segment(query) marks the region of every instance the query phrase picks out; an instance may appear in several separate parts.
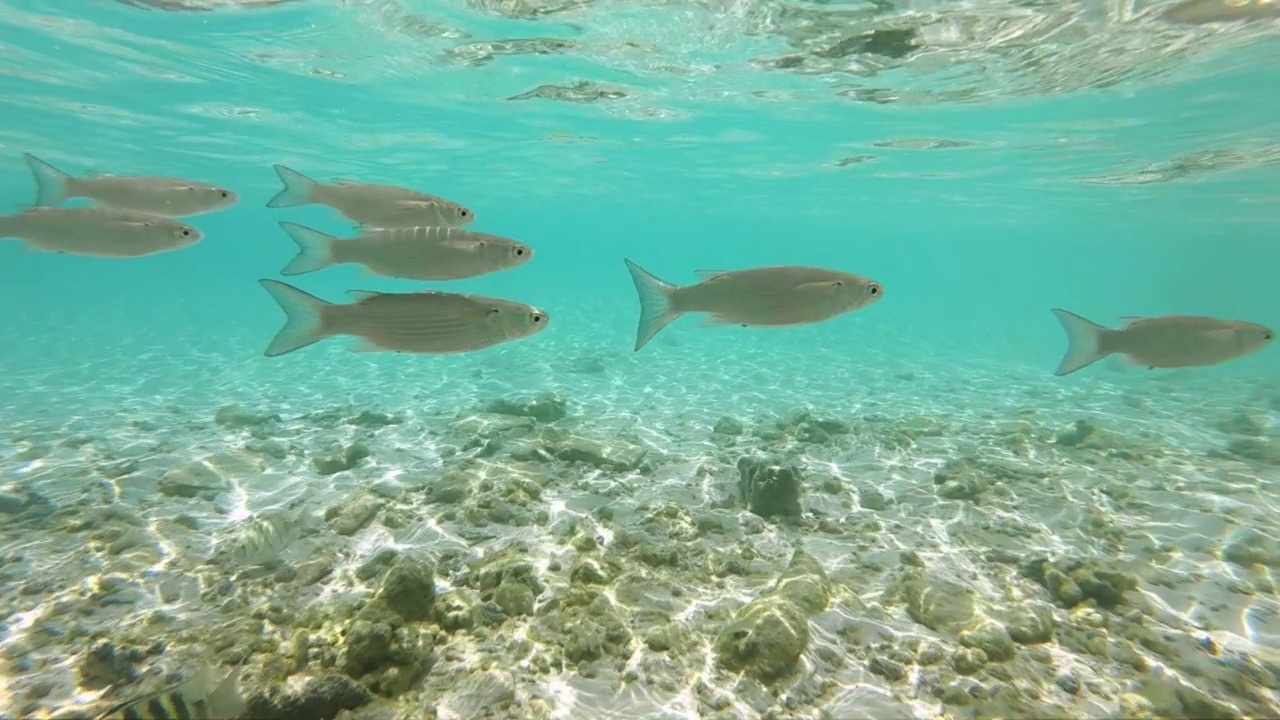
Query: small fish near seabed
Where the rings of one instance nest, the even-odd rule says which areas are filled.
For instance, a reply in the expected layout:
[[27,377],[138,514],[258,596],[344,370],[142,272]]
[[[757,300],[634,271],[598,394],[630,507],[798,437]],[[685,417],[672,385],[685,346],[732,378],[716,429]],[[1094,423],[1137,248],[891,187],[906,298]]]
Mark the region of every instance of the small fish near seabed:
[[158,691],[135,696],[116,704],[97,716],[94,720],[228,720],[239,717],[248,708],[239,689],[239,670],[233,670],[219,681],[219,672],[211,666],[203,666],[188,679],[172,684]]
[[235,192],[214,185],[167,177],[101,175],[78,177],[73,176],[28,153],[23,156],[30,167],[38,187],[35,205],[52,207],[72,198],[86,198],[94,201],[97,205],[167,217],[179,217],[203,214],[230,207],[239,200]]
[[331,336],[352,335],[362,340],[350,349],[355,352],[395,352],[425,354],[441,354],[469,352],[531,336],[546,329],[550,318],[544,311],[529,305],[495,298],[442,292],[392,293],[353,290],[348,292],[357,302],[346,304],[330,303],[282,282],[262,278],[261,283],[286,314],[286,322],[265,351],[266,356],[273,357],[292,352]]
[[14,215],[0,215],[0,238],[16,238],[26,242],[28,249],[77,255],[114,258],[132,258],[174,250],[194,244],[202,239],[203,233],[193,226],[171,219],[132,211],[103,207],[36,207]]
[[400,187],[363,183],[342,179],[327,184],[316,181],[286,166],[278,164],[273,166],[284,185],[283,189],[266,204],[270,208],[291,207],[310,204],[319,204],[331,207],[351,221],[368,228],[382,228],[434,226],[455,228],[465,226],[474,220],[474,214],[470,209],[450,200]]
[[843,313],[866,307],[880,300],[883,295],[883,285],[868,278],[839,271],[801,266],[777,266],[731,271],[697,270],[703,280],[697,284],[680,287],[659,279],[630,260],[624,259],[639,296],[641,311],[635,346],[637,352],[671,322],[688,313],[707,313],[706,325],[733,324],[758,327],[801,325],[823,321]]
[[1153,368],[1178,368],[1216,365],[1260,350],[1275,338],[1275,332],[1264,326],[1248,322],[1197,316],[1174,315],[1142,318],[1120,318],[1129,322],[1121,328],[1104,327],[1068,311],[1056,308],[1051,310],[1061,323],[1067,335],[1068,347],[1055,373],[1058,377],[1070,374],[1113,354],[1124,355],[1126,364]]
[[304,529],[304,519],[300,514],[280,511],[274,511],[261,514],[249,521],[230,543],[230,555],[233,561],[241,565],[251,566],[275,563],[285,551],[302,537]]
[[504,237],[454,228],[432,227],[369,229],[356,238],[341,239],[296,223],[284,221],[279,224],[299,247],[299,254],[280,271],[287,276],[311,272],[335,265],[351,263],[361,265],[370,273],[395,278],[436,281],[463,279],[514,268],[532,259],[533,251],[528,246]]

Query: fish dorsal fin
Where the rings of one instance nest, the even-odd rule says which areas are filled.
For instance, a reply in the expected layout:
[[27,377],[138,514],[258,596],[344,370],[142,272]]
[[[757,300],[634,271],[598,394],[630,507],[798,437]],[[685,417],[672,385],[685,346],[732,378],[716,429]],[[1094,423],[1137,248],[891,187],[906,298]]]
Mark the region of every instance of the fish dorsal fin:
[[693,271],[703,282],[725,274],[730,271],[715,269],[701,269]]
[[1118,316],[1117,319],[1119,321],[1128,324],[1143,318],[1140,316]]
[[357,301],[363,301],[385,294],[377,291],[359,290],[349,290],[347,293],[349,297]]

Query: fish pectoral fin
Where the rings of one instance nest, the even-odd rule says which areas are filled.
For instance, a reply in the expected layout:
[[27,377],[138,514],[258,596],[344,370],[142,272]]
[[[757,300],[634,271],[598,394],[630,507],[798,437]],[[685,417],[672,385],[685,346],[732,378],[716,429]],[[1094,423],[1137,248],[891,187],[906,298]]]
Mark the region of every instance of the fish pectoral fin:
[[346,292],[348,296],[357,301],[367,300],[382,295],[383,293],[377,291],[357,290],[350,290]]

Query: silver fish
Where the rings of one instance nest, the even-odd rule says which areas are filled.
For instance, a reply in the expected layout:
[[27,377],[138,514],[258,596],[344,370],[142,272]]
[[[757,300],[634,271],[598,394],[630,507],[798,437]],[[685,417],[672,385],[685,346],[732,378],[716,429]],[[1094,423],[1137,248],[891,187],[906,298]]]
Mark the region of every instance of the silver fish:
[[269,512],[258,516],[249,522],[232,546],[231,557],[238,563],[245,565],[259,565],[275,560],[291,545],[302,537],[302,523],[299,517],[281,512]]
[[287,276],[307,273],[334,265],[350,263],[361,265],[374,274],[405,279],[428,280],[445,280],[462,279],[513,268],[525,263],[533,257],[532,248],[504,237],[454,228],[420,227],[372,229],[352,239],[340,239],[299,224],[285,221],[279,224],[299,247],[299,253],[280,273]]
[[624,259],[639,296],[641,307],[635,350],[639,350],[667,325],[687,313],[705,313],[709,316],[705,324],[737,324],[745,326],[786,326],[819,322],[843,313],[875,304],[883,295],[883,287],[876,281],[841,271],[799,266],[776,266],[734,271],[697,271],[703,280],[697,284],[679,287],[658,278],[631,261]]
[[99,205],[166,217],[181,217],[211,212],[229,207],[239,201],[236,193],[218,186],[186,180],[166,177],[103,175],[75,177],[55,167],[28,152],[24,156],[39,187],[35,204],[39,206],[56,206],[70,198],[89,198]]
[[1280,4],[1273,0],[1187,0],[1167,9],[1161,16],[1164,20],[1185,24],[1203,24],[1221,22],[1232,22],[1280,18]]
[[382,228],[426,226],[463,227],[474,220],[474,213],[469,209],[453,201],[401,187],[363,183],[341,179],[329,184],[318,182],[286,166],[278,164],[273,166],[285,187],[266,204],[271,208],[290,207],[309,204],[322,204],[333,208],[350,220],[366,227]]
[[219,682],[217,672],[212,667],[204,666],[190,678],[170,685],[158,691],[132,697],[112,706],[97,716],[95,720],[226,720],[239,717],[247,707],[239,688],[239,672],[234,670]]
[[191,226],[169,218],[106,207],[80,207],[76,208],[38,207],[17,214],[0,216],[0,238],[17,238],[25,241],[29,247],[38,250],[79,255],[117,258],[136,257],[174,250],[196,243],[204,237],[201,231]]
[[1264,326],[1247,322],[1198,316],[1173,315],[1143,318],[1121,318],[1130,322],[1120,328],[1106,328],[1068,311],[1056,308],[1051,310],[1061,323],[1068,338],[1068,348],[1054,375],[1061,376],[1074,372],[1112,354],[1123,354],[1127,364],[1156,368],[1174,368],[1215,365],[1260,350],[1275,338],[1275,332]]
[[433,354],[469,352],[534,335],[546,328],[550,319],[545,312],[529,305],[496,298],[444,292],[388,293],[354,290],[348,292],[357,302],[346,304],[330,303],[282,282],[262,278],[261,283],[286,314],[286,322],[267,348],[265,355],[272,357],[292,352],[331,336],[350,335],[361,338],[361,342],[350,349],[356,352],[382,351]]

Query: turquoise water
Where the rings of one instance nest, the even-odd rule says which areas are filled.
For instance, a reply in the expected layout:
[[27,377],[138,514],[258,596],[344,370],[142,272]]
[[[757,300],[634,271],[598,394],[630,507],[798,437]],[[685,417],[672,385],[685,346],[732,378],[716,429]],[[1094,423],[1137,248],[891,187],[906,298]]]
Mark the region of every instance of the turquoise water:
[[[437,562],[437,594],[468,585],[458,553],[483,555],[517,536],[542,577],[538,609],[461,638],[426,620],[441,658],[454,651],[511,673],[512,697],[480,708],[477,717],[860,717],[1061,713],[1077,717],[1117,716],[1135,692],[1159,715],[1280,712],[1280,605],[1275,594],[1280,358],[1275,347],[1214,367],[1156,372],[1104,363],[1054,378],[1067,338],[1048,309],[1062,307],[1109,326],[1121,316],[1201,314],[1279,326],[1280,20],[1181,26],[1158,19],[1170,3],[1081,3],[1070,7],[892,2],[878,18],[838,4],[773,2],[549,3],[302,1],[210,12],[170,12],[105,1],[53,7],[34,0],[0,1],[0,197],[13,212],[36,197],[24,151],[69,172],[178,176],[234,188],[239,204],[190,219],[206,239],[180,251],[121,261],[24,251],[18,242],[3,243],[0,476],[62,508],[52,520],[5,529],[6,648],[33,644],[28,627],[98,574],[198,577],[206,590],[222,576],[205,563],[211,539],[260,509],[292,504],[320,517],[381,481],[403,486],[357,534],[323,533],[290,564],[334,557],[331,578],[307,588],[236,575],[245,608],[215,611],[207,596],[168,601],[144,580],[136,600],[83,616],[84,633],[54,636],[47,665],[10,659],[0,713],[33,717],[90,702],[102,690],[73,673],[104,622],[134,621],[164,608],[192,628],[234,622],[262,603],[316,604],[378,588],[352,571],[385,546]],[[672,573],[620,549],[611,561],[688,590],[665,612],[709,633],[666,654],[670,683],[641,642],[657,609],[618,614],[634,640],[580,666],[543,670],[500,646],[544,621],[578,555],[555,513],[601,502],[619,509],[606,538],[664,502],[687,508],[689,527],[703,527],[702,511],[757,517],[732,504],[739,455],[782,455],[845,486],[827,497],[810,478],[802,519],[724,540],[654,535],[693,558]],[[446,284],[365,276],[354,265],[280,278],[296,248],[277,224],[285,219],[347,237],[352,226],[326,207],[265,208],[279,187],[275,162],[312,176],[399,185],[455,199],[477,213],[470,229],[512,237],[535,248],[535,259],[516,269]],[[1046,593],[1040,584],[1019,585],[988,562],[994,522],[1019,550],[1120,562],[1150,604],[1098,610],[1100,621],[1050,593],[1059,634],[977,674],[955,671],[964,627],[932,627],[888,599],[898,552],[914,549],[933,573],[971,581],[993,618],[998,597]],[[279,278],[335,302],[350,289],[467,291],[535,304],[553,318],[545,333],[469,355],[352,354],[335,338],[277,359],[261,355],[284,318],[257,279]],[[686,317],[633,353],[639,307],[624,256],[672,283],[694,283],[694,270],[793,264],[839,268],[883,283],[882,302],[821,324],[786,329],[706,328]],[[481,463],[496,481],[531,471],[506,430],[484,429],[477,444],[504,448],[479,454],[464,420],[493,398],[565,397],[570,417],[527,431],[553,445],[561,433],[648,449],[648,469],[563,461],[539,469],[549,520],[456,547],[421,529],[468,525],[419,495],[447,472]],[[805,654],[808,679],[736,684],[737,673],[701,662],[734,608],[772,586],[795,546],[819,558],[838,586]],[[1247,682],[1195,673],[1116,626],[1134,608],[1167,635],[1240,639],[1253,673]],[[443,658],[404,688],[349,671],[395,713],[448,702],[465,673]],[[935,471],[957,457],[1002,458],[1044,482],[992,475],[986,500],[935,493]],[[830,52],[837,40],[877,28],[918,26],[924,47],[904,58]],[[228,492],[174,500],[154,485],[168,469],[212,456]],[[173,650],[135,663],[140,673],[178,670],[169,660],[237,665],[177,626],[156,625]],[[143,522],[153,556],[113,553],[92,528],[109,504]],[[950,655],[943,672],[912,654],[906,680],[884,672],[872,646],[927,637]],[[804,410],[865,428],[826,442],[758,430]],[[1070,634],[1088,626],[1129,638],[1149,660],[1142,669],[1089,654]],[[1044,686],[1038,701],[958,700],[945,689],[969,681],[987,688]],[[317,474],[311,458],[358,439],[373,457],[334,475]],[[754,572],[717,580],[712,557],[726,543],[757,558]],[[322,412],[388,412],[406,421],[374,430],[314,419]],[[1257,563],[1231,563],[1224,548],[1241,529],[1263,533]],[[283,419],[274,431],[213,422],[230,405]],[[250,688],[283,681],[266,649],[245,659]],[[204,539],[174,540],[167,521],[183,513],[200,519]],[[1066,438],[1079,420],[1110,434],[1082,451]],[[519,95],[585,80],[576,100]],[[749,426],[736,441],[710,432],[725,415]],[[1215,711],[1173,696],[1179,682],[1220,704]],[[550,655],[565,652],[549,630],[533,642]],[[252,445],[267,436],[289,447],[278,456]],[[284,675],[304,680],[325,665],[315,660]],[[835,629],[833,615],[884,631]],[[270,636],[285,647],[294,635],[282,621]],[[875,511],[868,487],[897,500]],[[1109,545],[1097,523],[1129,533]],[[113,685],[103,703],[143,687]],[[69,531],[71,507],[90,525]],[[1126,504],[1115,486],[1147,494]],[[103,468],[134,460],[119,477]]]

